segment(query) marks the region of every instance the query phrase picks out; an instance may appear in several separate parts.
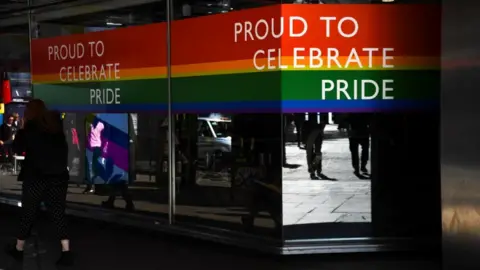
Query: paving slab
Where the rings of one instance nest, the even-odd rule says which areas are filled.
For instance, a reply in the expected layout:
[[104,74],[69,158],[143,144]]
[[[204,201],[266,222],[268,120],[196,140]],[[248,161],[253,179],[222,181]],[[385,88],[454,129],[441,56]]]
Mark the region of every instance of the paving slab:
[[370,196],[366,195],[354,195],[343,203],[343,204],[334,210],[335,213],[369,213],[371,210],[371,205]]
[[[306,152],[295,145],[286,146],[287,163],[299,166],[293,169],[287,168],[283,170],[284,176],[283,181],[284,225],[336,222],[371,222],[371,197],[371,185],[369,179],[360,179],[353,174],[348,139],[340,136],[334,136],[336,139],[328,139],[324,141],[322,149],[323,157],[323,171],[328,177],[337,179],[336,181],[310,180],[309,174],[307,170]],[[334,133],[333,128],[329,133]],[[301,215],[302,219],[296,219]],[[293,218],[285,218],[290,216]]]

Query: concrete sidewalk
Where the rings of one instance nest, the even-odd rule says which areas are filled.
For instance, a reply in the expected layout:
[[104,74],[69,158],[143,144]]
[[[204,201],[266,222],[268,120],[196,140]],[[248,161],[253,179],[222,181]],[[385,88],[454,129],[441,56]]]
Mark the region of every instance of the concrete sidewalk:
[[[284,225],[306,224],[330,222],[370,222],[371,218],[370,187],[370,180],[359,180],[353,173],[350,163],[350,155],[348,147],[348,139],[339,137],[326,140],[323,146],[323,162],[324,172],[327,176],[337,179],[337,181],[310,180],[307,170],[306,157],[306,152],[293,145],[286,146],[288,163],[299,165],[296,169],[284,168],[283,191],[283,213]],[[209,219],[217,219],[227,222],[239,223],[240,219],[236,208],[233,217],[226,207],[196,207],[194,212],[191,206],[177,205],[177,213],[187,213],[192,216]],[[68,201],[94,205],[100,205],[102,201],[106,200],[106,196],[91,196],[81,194],[83,187],[70,186],[68,197]],[[21,192],[21,183],[16,181],[16,176],[2,175],[0,181],[0,193],[6,193],[19,196]],[[167,202],[155,202],[143,201],[136,197],[135,202],[137,209],[158,214],[168,212]],[[272,227],[273,223],[268,219],[262,220],[261,227]],[[123,208],[123,200],[117,200],[118,208]],[[131,187],[134,191],[136,186]],[[143,186],[138,189],[145,189]]]
[[323,157],[323,173],[337,181],[319,180],[311,180],[307,171],[306,152],[295,145],[286,146],[287,162],[300,167],[293,169],[284,169],[283,188],[283,216],[284,225],[305,224],[333,222],[371,222],[370,179],[360,179],[353,174],[348,139],[340,136],[332,136],[334,137],[324,141],[322,149]]

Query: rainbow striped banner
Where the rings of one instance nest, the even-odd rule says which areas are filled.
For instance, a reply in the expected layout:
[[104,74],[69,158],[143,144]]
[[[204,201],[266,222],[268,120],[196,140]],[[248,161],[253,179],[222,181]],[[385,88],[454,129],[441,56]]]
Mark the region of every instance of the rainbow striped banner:
[[[435,5],[278,5],[262,8],[176,21],[172,23],[171,58],[173,108],[178,113],[219,111],[226,112],[296,112],[315,111],[344,112],[424,109],[438,106],[440,86],[440,7]],[[113,112],[118,111],[162,111],[167,109],[166,24],[160,23],[85,34],[34,40],[32,44],[32,73],[35,97],[43,99],[52,106],[65,111]],[[356,35],[350,38],[342,37],[338,31],[338,21],[346,17],[353,17],[359,26]],[[350,33],[355,30],[355,24],[348,20],[343,25],[342,31]],[[335,17],[328,38],[325,20],[320,18]],[[361,97],[362,79],[369,88],[366,99]],[[372,97],[372,81],[377,82],[380,88],[376,96]],[[385,67],[385,47],[388,51],[388,67]],[[319,65],[319,51],[322,55],[323,65]],[[367,48],[379,48],[375,52]]]

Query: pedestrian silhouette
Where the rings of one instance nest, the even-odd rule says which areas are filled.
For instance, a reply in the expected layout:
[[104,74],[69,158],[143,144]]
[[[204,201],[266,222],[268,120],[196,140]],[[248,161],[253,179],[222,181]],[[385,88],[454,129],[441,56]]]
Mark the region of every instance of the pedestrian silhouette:
[[[354,174],[361,179],[368,179],[369,172],[367,166],[369,158],[370,136],[370,124],[371,118],[370,114],[366,113],[350,113],[347,119],[348,125],[349,147],[351,155],[352,166],[354,170]],[[359,147],[361,147],[361,155],[359,152]]]

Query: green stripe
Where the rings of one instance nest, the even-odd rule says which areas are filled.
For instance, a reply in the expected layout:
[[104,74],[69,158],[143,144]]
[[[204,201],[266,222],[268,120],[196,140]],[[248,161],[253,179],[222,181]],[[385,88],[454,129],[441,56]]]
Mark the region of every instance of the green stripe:
[[[434,99],[439,98],[440,90],[440,71],[420,71],[416,70],[402,71],[396,71],[318,71],[320,72],[305,71],[301,72],[297,71],[283,71],[282,76],[282,94],[283,100],[317,100],[322,99],[322,80],[330,80],[334,81],[341,80],[346,80],[349,85],[347,92],[353,98],[354,86],[354,80],[370,79],[378,83],[381,88],[381,80],[392,79],[395,83],[388,85],[393,87],[393,96],[397,99]],[[327,91],[325,100],[337,100],[337,93],[334,91]],[[370,94],[374,91],[370,87],[365,93]],[[360,89],[360,83],[358,83],[357,91]]]
[[[280,95],[281,81],[280,72],[263,72],[261,73],[235,74],[226,75],[182,78],[178,78],[172,79],[172,97],[174,102],[212,102],[235,101],[276,100],[280,100]],[[149,80],[117,81],[66,84],[40,84],[34,85],[34,94],[36,98],[43,99],[48,105],[75,105],[90,104],[90,89],[103,88],[121,88],[121,104],[146,104],[163,103],[167,102],[167,83],[166,79],[153,79]]]
[[[322,98],[321,90],[322,80],[347,80],[351,86],[354,80],[371,79],[380,83],[383,79],[394,79],[394,99],[438,99],[440,91],[440,71],[396,71],[289,71],[267,72],[179,78],[172,78],[172,97],[174,102],[215,102],[238,101],[267,101],[286,100],[317,100]],[[167,102],[167,79],[149,79],[143,80],[96,82],[69,84],[42,84],[34,85],[34,96],[43,99],[47,104],[66,105],[75,105],[90,104],[90,89],[120,88],[120,100],[122,104],[155,104]],[[326,99],[331,100],[336,99],[336,92],[327,92]],[[349,87],[348,92],[352,96],[353,87]]]
[[150,79],[146,80],[114,81],[67,84],[42,84],[34,85],[33,90],[34,96],[43,100],[50,105],[79,105],[90,104],[90,89],[97,89],[112,88],[110,89],[120,88],[120,100],[121,104],[148,104],[163,103],[167,102],[168,93],[167,92],[167,79]]
[[234,74],[214,76],[205,76],[182,78],[175,78],[172,82],[172,96],[174,101],[179,102],[211,102],[234,101],[261,101],[280,100],[281,94],[281,72],[267,72],[240,74]]

